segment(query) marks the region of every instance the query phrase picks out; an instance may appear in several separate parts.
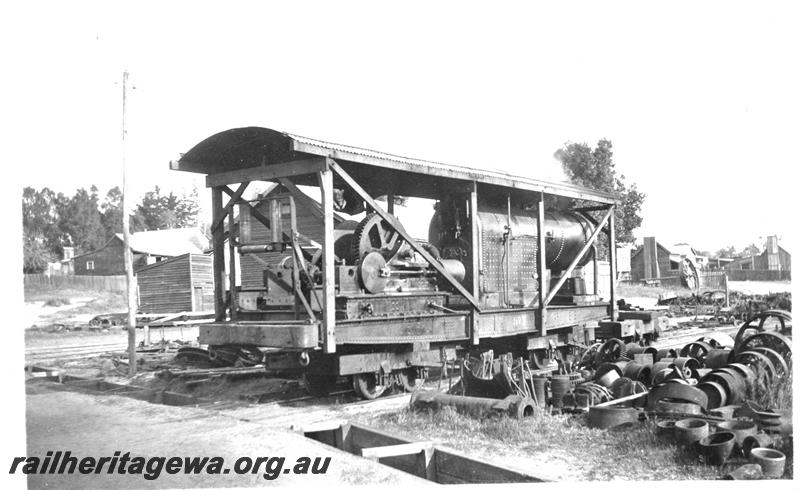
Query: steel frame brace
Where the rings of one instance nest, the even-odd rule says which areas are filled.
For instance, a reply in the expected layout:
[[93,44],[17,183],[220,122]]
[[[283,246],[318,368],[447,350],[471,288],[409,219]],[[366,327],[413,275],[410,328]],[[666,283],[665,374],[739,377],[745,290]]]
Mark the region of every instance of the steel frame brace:
[[[562,274],[556,285],[550,288],[547,296],[544,301],[543,305],[546,306],[549,304],[566,281],[577,265],[580,261],[594,244],[602,231],[605,224],[611,217],[614,211],[614,206],[607,207],[607,211],[599,222],[590,238],[584,245],[565,271]],[[543,232],[540,229],[540,234]]]
[[395,217],[379,207],[376,201],[345,171],[332,159],[329,159],[330,168],[354,191],[393,229],[418,253],[429,263],[478,311],[481,311],[480,305],[473,295],[450,274],[446,269],[409,235]]

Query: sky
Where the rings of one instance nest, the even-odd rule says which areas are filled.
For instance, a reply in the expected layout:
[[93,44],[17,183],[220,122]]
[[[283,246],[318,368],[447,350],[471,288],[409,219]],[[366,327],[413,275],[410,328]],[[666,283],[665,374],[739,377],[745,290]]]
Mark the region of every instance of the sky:
[[[205,185],[202,176],[169,170],[169,162],[208,136],[228,128],[256,125],[339,143],[453,164],[496,169],[548,180],[565,179],[553,153],[565,143],[612,140],[617,171],[647,196],[637,237],[654,236],[665,243],[687,242],[700,249],[713,251],[730,244],[740,248],[776,233],[785,247],[792,242],[791,213],[798,155],[792,150],[799,134],[798,11],[790,2],[675,2],[491,2],[406,2],[395,5],[373,2],[176,2],[20,4],[4,21],[5,46],[15,46],[6,62],[15,75],[3,81],[3,106],[9,110],[11,154],[19,186],[47,187],[70,194],[78,187],[98,186],[102,192],[122,183],[122,72],[128,70],[126,155],[132,194],[137,198],[155,185],[180,192]],[[207,214],[211,199],[204,191],[202,204]]]

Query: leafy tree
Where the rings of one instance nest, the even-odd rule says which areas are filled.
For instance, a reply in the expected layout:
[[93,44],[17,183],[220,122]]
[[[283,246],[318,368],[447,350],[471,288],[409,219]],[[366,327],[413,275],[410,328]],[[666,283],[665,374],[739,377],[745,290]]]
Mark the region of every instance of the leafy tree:
[[43,187],[41,191],[26,186],[23,190],[22,208],[23,220],[23,233],[29,237],[36,236],[38,241],[53,255],[60,255],[62,251],[62,245],[66,238],[65,234],[58,225],[59,219],[59,213],[68,199],[62,194]]
[[[615,196],[619,202],[615,212],[615,232],[618,243],[632,243],[636,240],[632,232],[640,226],[642,221],[641,210],[646,195],[638,191],[636,184],[627,184],[624,175],[618,175],[613,162],[612,142],[602,138],[594,149],[583,143],[565,143],[564,147],[556,151],[554,157],[561,162],[562,167],[570,181],[578,185],[601,191],[607,192]],[[605,240],[601,240],[598,246],[601,257],[608,257],[608,245]],[[584,202],[572,203],[581,206]]]
[[92,185],[89,192],[82,188],[77,190],[75,195],[63,206],[63,210],[59,214],[59,228],[69,236],[70,244],[76,248],[76,254],[92,251],[101,247],[104,243],[105,234],[103,228],[98,204],[97,187]]
[[736,250],[734,246],[727,246],[716,251],[715,257],[724,258],[732,258],[737,256]]
[[49,262],[51,262],[55,259],[44,243],[44,238],[39,234],[23,232],[23,272],[27,274],[40,273],[46,270]]
[[738,257],[748,257],[758,255],[762,252],[762,247],[760,247],[754,243],[752,243],[746,247],[740,252],[738,253]]
[[103,202],[100,207],[101,211],[101,221],[104,232],[105,241],[109,240],[117,233],[122,233],[122,191],[116,186],[108,191]]
[[197,225],[197,215],[199,210],[198,193],[195,187],[191,193],[179,196],[172,192],[164,195],[157,185],[154,190],[146,193],[143,197],[141,203],[137,206],[133,221],[134,231],[181,228]]

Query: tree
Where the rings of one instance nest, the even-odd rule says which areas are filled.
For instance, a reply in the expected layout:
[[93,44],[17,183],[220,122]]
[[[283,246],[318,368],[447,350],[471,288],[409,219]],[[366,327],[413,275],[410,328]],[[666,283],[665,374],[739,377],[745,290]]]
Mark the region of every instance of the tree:
[[748,257],[761,254],[762,248],[754,243],[752,243],[745,247],[742,251],[738,253],[738,257]]
[[734,246],[730,246],[719,249],[715,254],[715,257],[720,258],[732,258],[737,256],[736,250]]
[[133,221],[133,226],[135,231],[181,228],[197,225],[197,215],[199,210],[198,193],[195,187],[191,193],[179,196],[172,192],[168,194],[162,194],[161,190],[157,185],[154,190],[147,192],[137,206]]
[[49,263],[55,259],[49,249],[45,246],[43,237],[39,234],[27,233],[23,232],[23,272],[27,274],[41,273],[47,269]]
[[64,209],[60,212],[59,228],[69,236],[70,244],[76,248],[76,254],[92,251],[99,248],[105,243],[104,239],[105,235],[101,220],[101,216],[98,206],[97,186],[92,185],[89,192],[82,188],[77,190],[75,195],[64,205]]
[[107,192],[106,196],[101,206],[101,223],[104,230],[104,237],[106,241],[110,240],[116,233],[122,233],[122,191],[116,186]]
[[[631,243],[635,241],[633,231],[640,226],[642,221],[641,208],[646,197],[644,193],[639,192],[635,184],[627,185],[624,175],[617,175],[613,160],[612,143],[605,139],[601,139],[594,150],[584,143],[565,143],[564,147],[556,151],[554,155],[556,159],[560,161],[563,169],[572,183],[593,189],[610,193],[618,199],[619,203],[615,212],[615,230],[617,241],[621,243]],[[607,243],[601,241],[598,247],[601,257],[607,257]]]

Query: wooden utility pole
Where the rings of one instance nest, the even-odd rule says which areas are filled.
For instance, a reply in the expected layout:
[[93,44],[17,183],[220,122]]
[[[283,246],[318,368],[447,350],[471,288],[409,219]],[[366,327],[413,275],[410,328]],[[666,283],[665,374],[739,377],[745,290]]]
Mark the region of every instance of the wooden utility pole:
[[133,270],[133,262],[130,247],[130,225],[128,201],[129,195],[129,189],[127,176],[126,153],[126,97],[128,73],[126,69],[123,73],[122,88],[122,156],[123,178],[122,210],[124,251],[124,262],[126,274],[128,309],[128,341],[129,375],[134,376],[137,370],[136,353],[136,316],[137,304],[135,280]]

